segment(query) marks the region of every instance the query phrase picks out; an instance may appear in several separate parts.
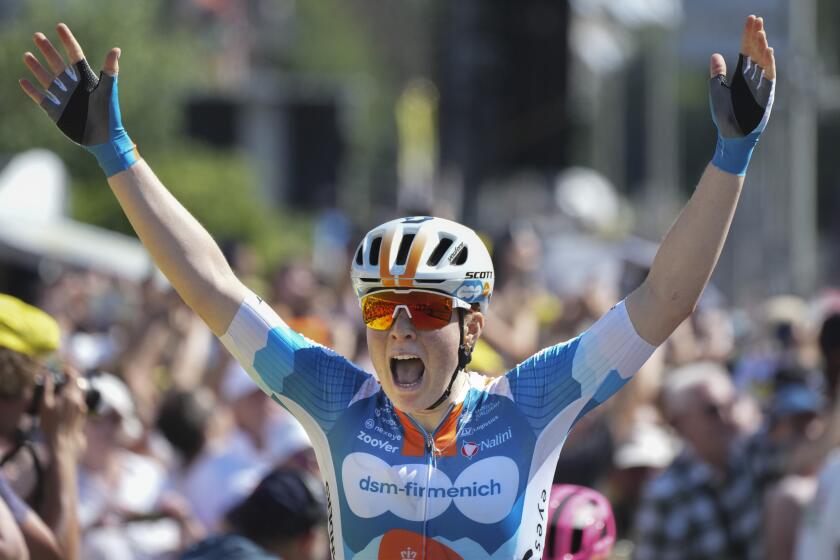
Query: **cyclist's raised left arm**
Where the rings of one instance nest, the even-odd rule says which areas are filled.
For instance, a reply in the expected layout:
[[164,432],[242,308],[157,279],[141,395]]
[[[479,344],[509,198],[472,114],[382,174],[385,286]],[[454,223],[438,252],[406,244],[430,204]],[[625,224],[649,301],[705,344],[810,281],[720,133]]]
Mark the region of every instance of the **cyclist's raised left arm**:
[[775,63],[772,49],[768,45],[762,19],[749,15],[742,37],[741,56],[730,85],[726,80],[726,66],[722,55],[714,54],[711,60],[710,98],[713,118],[718,129],[718,143],[713,160],[705,171],[692,197],[664,239],[646,281],[626,299],[628,313],[638,333],[651,344],[658,345],[668,338],[680,323],[692,313],[714,269],[729,229],[740,194],[751,153],[768,120],[773,102],[775,79]]

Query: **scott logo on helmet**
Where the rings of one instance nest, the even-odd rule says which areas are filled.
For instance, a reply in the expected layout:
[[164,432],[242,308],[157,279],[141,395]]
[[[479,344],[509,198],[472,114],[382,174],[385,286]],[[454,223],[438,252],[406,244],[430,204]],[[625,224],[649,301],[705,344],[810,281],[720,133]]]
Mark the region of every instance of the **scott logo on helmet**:
[[470,271],[466,273],[465,278],[470,279],[488,279],[493,278],[493,271]]

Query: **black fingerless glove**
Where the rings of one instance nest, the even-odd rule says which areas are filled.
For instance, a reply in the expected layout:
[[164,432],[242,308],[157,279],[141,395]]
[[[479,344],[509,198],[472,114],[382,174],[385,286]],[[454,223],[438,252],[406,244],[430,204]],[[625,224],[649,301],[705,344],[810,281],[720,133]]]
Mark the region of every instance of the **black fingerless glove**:
[[41,103],[42,107],[66,136],[95,155],[100,165],[109,177],[129,167],[141,158],[122,125],[118,97],[118,77],[101,72],[98,78],[84,58],[71,67],[67,67],[52,83]]

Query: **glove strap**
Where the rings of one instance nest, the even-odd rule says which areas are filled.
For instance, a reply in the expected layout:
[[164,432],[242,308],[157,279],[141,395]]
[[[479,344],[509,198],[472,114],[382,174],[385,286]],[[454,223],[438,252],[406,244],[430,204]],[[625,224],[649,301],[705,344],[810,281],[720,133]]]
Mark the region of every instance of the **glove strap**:
[[758,141],[761,131],[754,131],[753,133],[741,138],[724,138],[718,133],[717,144],[713,158],[711,163],[715,166],[723,171],[740,176],[744,176],[748,167],[752,153]]
[[84,147],[95,156],[100,166],[108,178],[126,169],[141,159],[136,146],[124,130],[120,130],[107,143]]

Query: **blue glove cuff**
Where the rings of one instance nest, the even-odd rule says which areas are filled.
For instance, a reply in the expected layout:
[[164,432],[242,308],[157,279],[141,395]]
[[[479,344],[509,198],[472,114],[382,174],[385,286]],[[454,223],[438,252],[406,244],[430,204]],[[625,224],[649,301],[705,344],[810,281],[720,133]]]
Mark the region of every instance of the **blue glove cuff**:
[[719,133],[714,156],[711,162],[712,164],[723,171],[741,176],[745,175],[751,156],[761,134],[761,130],[756,130],[746,136],[739,138],[723,138]]
[[108,178],[126,169],[141,159],[136,147],[124,129],[120,127],[108,142],[96,145],[88,146],[84,147],[95,156],[100,166],[104,171]]

